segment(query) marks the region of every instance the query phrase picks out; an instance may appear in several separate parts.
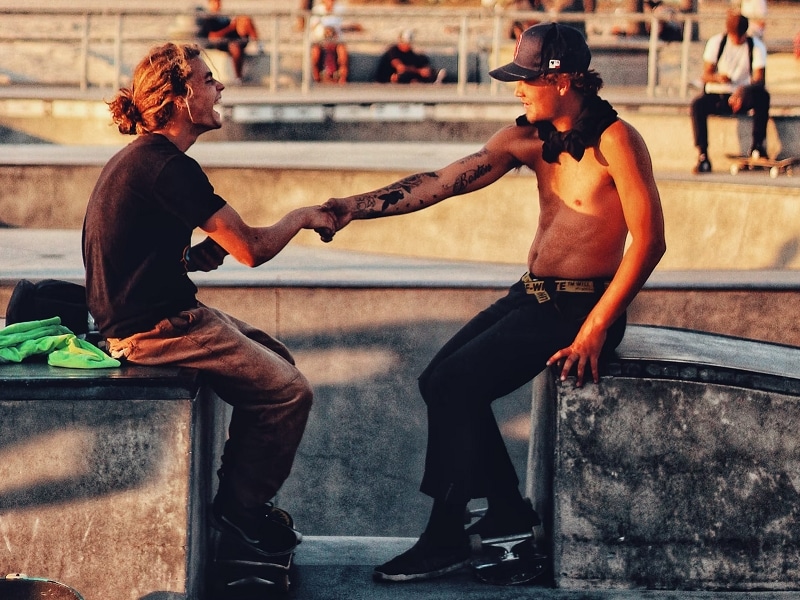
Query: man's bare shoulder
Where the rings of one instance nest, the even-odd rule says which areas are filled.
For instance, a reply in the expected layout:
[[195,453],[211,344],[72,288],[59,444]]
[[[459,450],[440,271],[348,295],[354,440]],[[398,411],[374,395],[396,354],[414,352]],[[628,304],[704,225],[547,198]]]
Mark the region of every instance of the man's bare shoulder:
[[527,140],[536,141],[539,139],[538,134],[538,129],[531,124],[510,124],[498,130],[492,137],[490,141],[496,138],[500,140],[506,141]]
[[640,137],[638,132],[634,126],[625,120],[618,118],[610,125],[605,129],[601,135],[601,141],[612,139],[616,142],[623,142],[631,136],[635,136]]
[[641,135],[635,127],[626,121],[621,119],[616,119],[601,135],[599,143],[601,152],[607,155],[626,154],[630,152],[636,153],[647,152],[646,145]]
[[537,128],[531,125],[508,125],[495,133],[484,146],[490,152],[496,152],[508,154],[516,158],[520,163],[529,164],[533,155],[540,155],[542,143],[539,137]]

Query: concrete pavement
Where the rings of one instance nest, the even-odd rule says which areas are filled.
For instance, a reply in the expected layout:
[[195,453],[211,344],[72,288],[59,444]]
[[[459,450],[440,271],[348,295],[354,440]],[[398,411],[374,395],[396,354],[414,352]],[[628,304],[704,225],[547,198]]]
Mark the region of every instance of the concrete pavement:
[[411,538],[343,538],[310,536],[298,547],[292,579],[293,583],[286,600],[516,600],[526,598],[542,600],[797,600],[800,596],[799,592],[757,591],[748,592],[623,589],[604,589],[601,581],[595,589],[577,590],[562,590],[536,583],[514,586],[495,586],[476,581],[469,569],[432,581],[404,583],[375,583],[370,576],[374,567],[408,548],[415,540]]

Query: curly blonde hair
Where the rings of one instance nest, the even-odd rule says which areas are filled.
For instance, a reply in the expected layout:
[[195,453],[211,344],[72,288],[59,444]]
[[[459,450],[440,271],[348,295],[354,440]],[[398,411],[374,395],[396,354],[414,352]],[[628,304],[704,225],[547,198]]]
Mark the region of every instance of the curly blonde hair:
[[174,115],[176,99],[187,95],[190,91],[187,84],[192,74],[189,62],[202,54],[198,45],[167,43],[151,49],[135,68],[130,88],[121,88],[114,98],[107,103],[114,123],[122,134],[136,135],[161,130]]

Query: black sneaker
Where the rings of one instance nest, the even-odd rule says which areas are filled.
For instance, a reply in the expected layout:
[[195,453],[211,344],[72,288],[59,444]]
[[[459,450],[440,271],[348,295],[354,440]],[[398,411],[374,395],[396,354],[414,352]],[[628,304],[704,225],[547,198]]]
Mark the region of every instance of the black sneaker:
[[423,533],[418,540],[410,549],[387,562],[375,568],[372,578],[377,581],[386,581],[399,582],[432,579],[462,569],[470,564],[470,547],[466,536],[454,545],[442,546],[432,543],[427,535]]
[[750,153],[750,157],[755,159],[762,158],[768,158],[767,152],[763,145],[756,145],[751,148]]
[[211,511],[211,525],[219,531],[233,536],[246,544],[256,552],[265,556],[281,556],[293,552],[303,537],[291,526],[291,518],[286,511],[277,508],[270,504],[254,509],[247,509],[229,502],[222,502],[218,496],[213,503]]
[[532,507],[530,500],[526,498],[523,511],[521,513],[509,515],[506,511],[487,511],[485,515],[466,529],[467,536],[477,535],[483,540],[532,532],[533,528],[541,523],[539,516]]
[[706,154],[700,154],[698,158],[698,162],[693,171],[694,174],[710,173],[712,169],[711,164]]

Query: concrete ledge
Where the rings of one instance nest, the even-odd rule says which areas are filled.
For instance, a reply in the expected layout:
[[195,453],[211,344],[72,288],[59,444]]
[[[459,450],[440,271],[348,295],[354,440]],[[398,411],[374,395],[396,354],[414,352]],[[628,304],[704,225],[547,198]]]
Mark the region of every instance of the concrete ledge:
[[5,545],[0,557],[0,573],[22,572],[45,575],[69,584],[89,600],[107,598],[134,600],[153,597],[195,600],[203,596],[206,549],[205,508],[210,496],[214,399],[200,389],[195,371],[130,367],[85,371],[52,367],[37,361],[20,363],[0,365],[0,509]]
[[[796,528],[800,466],[796,432],[800,423],[800,349],[682,330],[631,326],[615,356],[609,358],[601,384],[576,388],[572,382],[549,386],[555,399],[553,485],[553,538],[556,585],[566,589],[609,589],[796,590],[800,588],[800,530]],[[539,409],[547,408],[548,400],[538,400]]]
[[[341,242],[338,236],[333,245],[325,246],[311,238],[306,245],[294,242],[265,266],[252,270],[230,260],[214,273],[192,275],[201,290],[202,300],[270,331],[294,332],[298,326],[304,331],[366,325],[379,314],[395,321],[437,318],[455,311],[447,308],[437,316],[435,308],[443,298],[452,307],[456,296],[473,299],[461,314],[465,320],[508,287],[524,270],[523,262],[502,263],[405,257],[371,252],[357,252],[337,249]],[[675,270],[659,268],[654,272],[629,310],[629,322],[679,327],[792,345],[800,338],[800,322],[786,307],[800,303],[800,270],[784,268],[766,269],[709,269]],[[4,313],[12,288],[22,277],[34,280],[49,278],[83,282],[84,272],[81,256],[79,230],[29,230],[0,228],[0,253],[4,258],[0,271],[0,318]],[[360,311],[332,311],[331,306],[361,306]],[[408,230],[400,219],[388,236]],[[720,202],[719,210],[729,215],[734,204]],[[772,230],[755,222],[753,227],[767,237]],[[687,248],[687,259],[698,263],[702,257]],[[687,211],[676,213],[676,219],[686,219]],[[709,200],[699,197],[698,204],[707,205]],[[722,252],[716,241],[707,242]],[[457,249],[468,241],[459,239]],[[764,197],[753,203],[764,205]],[[435,309],[427,311],[426,302]],[[377,240],[374,247],[384,247]]]

